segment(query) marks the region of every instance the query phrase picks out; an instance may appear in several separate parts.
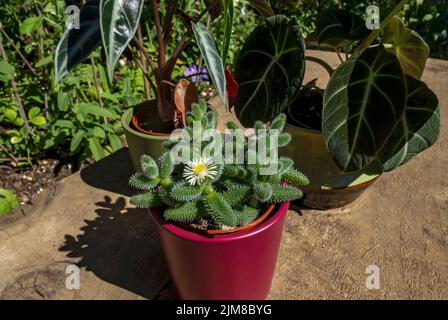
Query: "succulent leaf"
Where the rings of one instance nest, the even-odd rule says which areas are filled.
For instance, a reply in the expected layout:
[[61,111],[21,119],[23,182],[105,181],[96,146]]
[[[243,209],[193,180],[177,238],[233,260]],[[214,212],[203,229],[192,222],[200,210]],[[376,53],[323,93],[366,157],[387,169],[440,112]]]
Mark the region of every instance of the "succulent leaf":
[[268,202],[272,196],[273,194],[273,189],[271,184],[263,182],[256,182],[254,185],[254,189],[255,197],[258,201],[263,202]]
[[290,169],[282,175],[282,180],[297,186],[304,186],[309,184],[309,179],[301,172],[295,169]]
[[241,211],[236,211],[237,218],[237,222],[238,226],[243,226],[247,225],[251,223],[258,218],[259,214],[259,211],[255,208],[248,206],[244,206],[244,207]]
[[144,154],[141,158],[141,164],[142,170],[144,174],[147,178],[152,179],[157,178],[159,174],[159,169],[155,160],[149,156],[145,155]]
[[160,178],[162,179],[169,178],[173,172],[174,170],[174,164],[172,160],[171,156],[169,152],[168,152],[164,154],[163,154],[159,161],[160,163]]
[[239,204],[244,202],[244,200],[250,196],[251,187],[250,186],[242,185],[236,185],[230,189],[222,194],[223,199],[232,206],[235,206]]
[[164,218],[169,221],[173,221],[187,224],[192,223],[198,219],[199,215],[199,211],[197,207],[197,202],[187,202],[179,207],[171,208],[166,209],[164,213]]
[[288,201],[293,201],[299,199],[303,196],[303,192],[299,189],[295,187],[291,186],[285,186],[273,185],[272,188],[272,198],[271,196],[270,202],[275,203],[280,203]]
[[170,194],[173,199],[177,201],[183,202],[196,200],[200,198],[202,195],[203,189],[199,186],[192,186],[187,183],[183,181],[176,183],[171,190]]
[[132,175],[129,181],[129,185],[134,188],[142,190],[152,190],[159,184],[160,180],[159,178],[151,179],[147,178],[144,174],[140,173],[134,173],[136,174]]
[[204,199],[204,203],[208,213],[212,218],[217,225],[223,225],[231,227],[235,227],[237,224],[237,217],[231,206],[223,199],[223,197],[216,193],[208,194]]
[[158,194],[153,191],[151,191],[146,193],[140,194],[134,196],[130,199],[130,203],[140,208],[150,208],[159,207],[164,204],[163,203]]

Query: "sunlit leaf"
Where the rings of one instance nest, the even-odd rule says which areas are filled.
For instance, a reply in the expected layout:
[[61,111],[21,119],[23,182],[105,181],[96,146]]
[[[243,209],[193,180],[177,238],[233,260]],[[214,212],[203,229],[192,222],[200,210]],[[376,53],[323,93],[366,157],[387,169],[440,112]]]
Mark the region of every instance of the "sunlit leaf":
[[390,171],[404,164],[410,160],[416,155],[432,146],[438,139],[440,132],[440,113],[438,99],[436,95],[422,82],[410,76],[406,76],[407,84],[407,101],[405,111],[393,134],[389,138],[387,143],[383,148],[381,158],[382,164],[384,171]]
[[142,0],[102,0],[100,8],[101,34],[106,55],[109,79],[112,80],[115,67],[121,55],[134,36],[139,23],[144,1]]
[[65,76],[68,71],[83,61],[100,45],[101,41],[99,14],[99,8],[100,0],[89,0],[81,9],[79,13],[80,25],[80,29],[73,28],[69,30],[66,30],[56,49],[55,56],[55,79],[57,83]]
[[376,46],[365,50],[362,54],[354,56],[338,68],[332,76],[325,92],[322,119],[322,131],[328,147],[335,162],[342,172],[351,172],[360,170],[378,159],[381,150],[401,118],[406,104],[406,85],[405,78],[398,60],[395,55],[386,52],[383,46]]
[[415,78],[420,79],[423,73],[430,51],[429,47],[421,36],[414,31],[404,26],[403,22],[398,17],[394,17],[385,28],[382,39],[387,51],[391,52],[397,56],[405,73],[414,77]]
[[227,100],[226,83],[225,72],[223,62],[219,53],[217,49],[215,41],[210,33],[204,25],[200,23],[194,24],[193,22],[192,26],[195,37],[200,50],[203,57],[206,63],[210,77],[219,95],[226,106],[227,106]]

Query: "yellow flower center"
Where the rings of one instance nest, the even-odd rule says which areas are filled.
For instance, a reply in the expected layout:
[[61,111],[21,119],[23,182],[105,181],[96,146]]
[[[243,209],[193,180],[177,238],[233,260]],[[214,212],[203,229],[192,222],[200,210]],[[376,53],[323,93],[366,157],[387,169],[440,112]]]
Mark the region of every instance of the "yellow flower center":
[[195,164],[192,169],[192,170],[195,174],[199,174],[205,172],[207,168],[205,164],[201,163],[197,164]]

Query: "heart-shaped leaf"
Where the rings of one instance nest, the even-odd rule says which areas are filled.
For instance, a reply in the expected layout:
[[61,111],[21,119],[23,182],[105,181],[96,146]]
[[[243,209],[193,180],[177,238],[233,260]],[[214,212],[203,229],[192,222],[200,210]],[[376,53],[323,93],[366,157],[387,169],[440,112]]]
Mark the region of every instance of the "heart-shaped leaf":
[[399,60],[404,72],[418,79],[420,79],[423,73],[430,51],[429,47],[421,36],[414,31],[404,26],[403,22],[398,17],[394,17],[385,28],[382,39],[387,51],[391,52],[397,56]]
[[346,10],[337,8],[331,8],[320,11],[317,18],[316,28],[317,38],[319,45],[324,44],[336,47],[343,47],[353,41],[361,40],[368,36],[371,32],[366,27],[365,21],[360,17]]
[[223,8],[223,4],[222,0],[204,0],[206,7],[209,12],[212,19],[213,20],[214,20],[220,16],[222,12]]
[[407,88],[407,102],[405,111],[393,134],[390,137],[387,143],[383,148],[381,156],[383,171],[390,171],[406,163],[419,153],[432,146],[438,139],[440,132],[440,115],[438,99],[436,95],[422,82],[410,76],[406,76]]
[[199,48],[202,56],[206,63],[210,77],[215,87],[225,106],[227,106],[228,102],[226,88],[226,83],[225,72],[223,62],[219,53],[217,49],[215,41],[213,37],[204,25],[200,23],[196,24],[192,23],[192,28]]
[[57,83],[63,78],[68,71],[87,58],[101,43],[101,38],[99,18],[99,10],[100,0],[91,0],[83,6],[79,12],[80,28],[76,29],[66,30],[56,49],[55,56],[55,79]]
[[399,62],[395,55],[388,53],[382,45],[367,49],[360,54],[355,55],[339,67],[331,77],[324,95],[324,103],[322,118],[322,131],[328,147],[335,162],[342,172],[353,172],[362,169],[377,159],[380,151],[394,130],[404,111],[406,100],[406,87],[405,78]]
[[144,0],[102,0],[100,9],[101,33],[105,50],[106,56],[109,79],[112,80],[115,67],[119,58],[127,46],[134,36],[139,23],[143,7]]
[[261,16],[266,17],[271,17],[275,15],[274,11],[273,10],[267,2],[266,0],[249,0],[249,2],[251,5]]
[[302,83],[305,70],[305,47],[298,22],[294,19],[289,19],[284,16],[275,16],[265,20],[248,37],[238,57],[236,64],[235,77],[239,87],[239,92],[235,107],[236,115],[244,126],[251,126],[257,120],[270,121],[287,108],[298,91]]

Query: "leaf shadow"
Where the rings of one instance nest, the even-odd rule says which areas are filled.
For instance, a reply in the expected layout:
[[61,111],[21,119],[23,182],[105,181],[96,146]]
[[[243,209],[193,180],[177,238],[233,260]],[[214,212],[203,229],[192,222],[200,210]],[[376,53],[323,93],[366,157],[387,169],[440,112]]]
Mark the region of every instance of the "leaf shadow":
[[106,196],[103,201],[96,203],[98,207],[95,211],[97,215],[94,220],[85,220],[85,225],[80,229],[81,233],[75,236],[71,235],[65,235],[65,242],[58,250],[66,253],[68,257],[78,259],[77,266],[93,273],[100,279],[148,299],[171,299],[175,298],[168,272],[160,245],[155,226],[148,212],[142,209],[127,208],[125,199],[121,196],[114,203],[110,197]]

